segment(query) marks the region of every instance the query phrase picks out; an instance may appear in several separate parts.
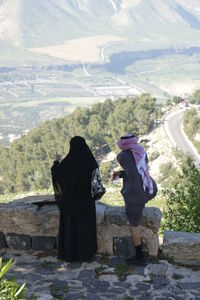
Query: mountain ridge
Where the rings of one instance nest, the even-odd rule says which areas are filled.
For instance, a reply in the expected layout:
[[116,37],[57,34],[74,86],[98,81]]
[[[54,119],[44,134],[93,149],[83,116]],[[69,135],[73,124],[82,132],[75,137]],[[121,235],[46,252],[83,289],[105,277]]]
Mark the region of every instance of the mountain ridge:
[[182,25],[186,31],[192,28],[199,33],[200,25],[200,2],[193,0],[189,2],[184,0],[172,0],[168,1],[160,0],[131,0],[98,0],[94,1],[90,0],[85,1],[81,0],[48,0],[42,3],[38,0],[0,0],[0,43],[8,42],[12,45],[27,48],[40,47],[54,45],[72,39],[100,34],[118,34],[130,38],[132,34],[138,31],[144,34],[150,34],[159,33],[159,25],[164,26],[166,31],[166,26],[173,26],[175,31],[177,26]]

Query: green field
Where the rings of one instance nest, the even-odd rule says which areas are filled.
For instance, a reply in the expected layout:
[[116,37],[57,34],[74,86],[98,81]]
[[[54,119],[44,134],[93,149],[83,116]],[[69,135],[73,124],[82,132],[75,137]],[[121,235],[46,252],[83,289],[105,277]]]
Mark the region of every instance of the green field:
[[[120,192],[121,187],[120,186],[120,185],[113,184],[111,185],[106,186],[106,193],[99,202],[113,206],[124,206],[124,201]],[[43,195],[52,195],[53,192],[51,188],[50,190],[39,191],[33,192],[26,194],[14,194],[0,195],[0,203],[7,203],[12,201],[16,199],[28,196]],[[161,209],[162,212],[163,210],[165,205],[165,201],[161,197],[159,193],[158,194],[155,199],[152,200],[147,203],[146,207],[157,207]]]
[[[75,108],[80,107],[87,107],[97,102],[101,102],[105,100],[105,98],[103,97],[69,97],[65,96],[67,97],[44,98],[27,100],[25,101],[23,100],[15,105],[15,107],[30,107],[28,108],[35,107],[50,106],[50,105],[55,106],[61,106],[68,107],[69,111],[70,112],[74,110]],[[9,103],[0,104],[0,108],[2,105],[3,107],[15,104],[11,102],[13,101],[9,101]]]
[[76,108],[81,107],[90,107],[92,104],[102,102],[106,99],[103,97],[62,97],[57,97],[53,98],[47,98],[23,100],[23,99],[16,104],[14,100],[10,100],[5,103],[0,103],[0,134],[4,138],[0,141],[2,144],[9,145],[8,134],[14,134],[17,136],[28,129],[29,130],[35,127],[44,121],[53,119],[63,117],[73,112]]
[[[106,193],[101,200],[101,202],[109,205],[116,206],[122,206],[124,205],[124,201],[122,196],[120,192],[122,186],[114,184],[106,186],[107,191],[106,192]],[[152,200],[147,203],[146,207],[158,207],[163,211],[165,204],[164,198],[163,200],[159,192],[158,195]]]

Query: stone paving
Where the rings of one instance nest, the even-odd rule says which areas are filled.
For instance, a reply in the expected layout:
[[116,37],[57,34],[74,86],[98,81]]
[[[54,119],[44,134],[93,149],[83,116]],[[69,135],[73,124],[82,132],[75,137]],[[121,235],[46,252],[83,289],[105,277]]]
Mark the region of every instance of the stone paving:
[[49,300],[53,299],[80,300],[82,299],[95,300],[105,299],[126,300],[132,299],[137,300],[149,300],[153,299],[158,300],[165,300],[170,299],[181,300],[200,299],[200,272],[198,267],[196,271],[190,268],[186,268],[170,264],[166,260],[162,260],[155,262],[149,262],[146,267],[136,266],[138,267],[130,267],[125,264],[125,260],[119,257],[97,256],[89,263],[82,263],[78,262],[72,263],[67,263],[57,260],[55,253],[47,256],[42,253],[35,253],[6,250],[0,253],[4,260],[13,257],[16,263],[8,276],[16,278],[17,282],[22,283],[27,282],[27,288],[24,299],[36,300]]

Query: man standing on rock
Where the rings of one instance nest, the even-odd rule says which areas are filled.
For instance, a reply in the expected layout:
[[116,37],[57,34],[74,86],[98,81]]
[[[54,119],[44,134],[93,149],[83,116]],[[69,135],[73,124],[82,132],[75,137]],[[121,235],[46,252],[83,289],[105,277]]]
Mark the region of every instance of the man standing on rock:
[[123,187],[121,191],[125,202],[125,206],[127,218],[130,225],[131,234],[136,254],[134,257],[127,259],[127,263],[135,265],[141,265],[145,264],[145,260],[142,248],[138,227],[142,217],[142,212],[146,203],[150,200],[156,196],[157,190],[157,186],[154,180],[150,176],[148,168],[148,160],[146,152],[142,146],[138,144],[137,139],[134,135],[130,134],[121,137],[117,144],[122,151],[117,155],[117,159],[123,170],[114,172],[112,177],[112,181],[118,178],[123,178]]

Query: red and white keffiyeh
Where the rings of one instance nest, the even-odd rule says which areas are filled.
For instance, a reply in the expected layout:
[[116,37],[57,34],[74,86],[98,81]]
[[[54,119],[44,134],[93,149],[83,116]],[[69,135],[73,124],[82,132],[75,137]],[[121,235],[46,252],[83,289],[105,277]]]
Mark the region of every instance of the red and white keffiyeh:
[[130,150],[132,153],[135,159],[137,168],[140,175],[142,176],[143,186],[144,191],[146,191],[146,188],[148,188],[150,194],[153,194],[153,184],[149,173],[147,161],[146,163],[146,152],[144,148],[140,145],[139,146],[138,141],[136,137],[131,135],[126,135],[117,142],[117,144],[121,150]]

